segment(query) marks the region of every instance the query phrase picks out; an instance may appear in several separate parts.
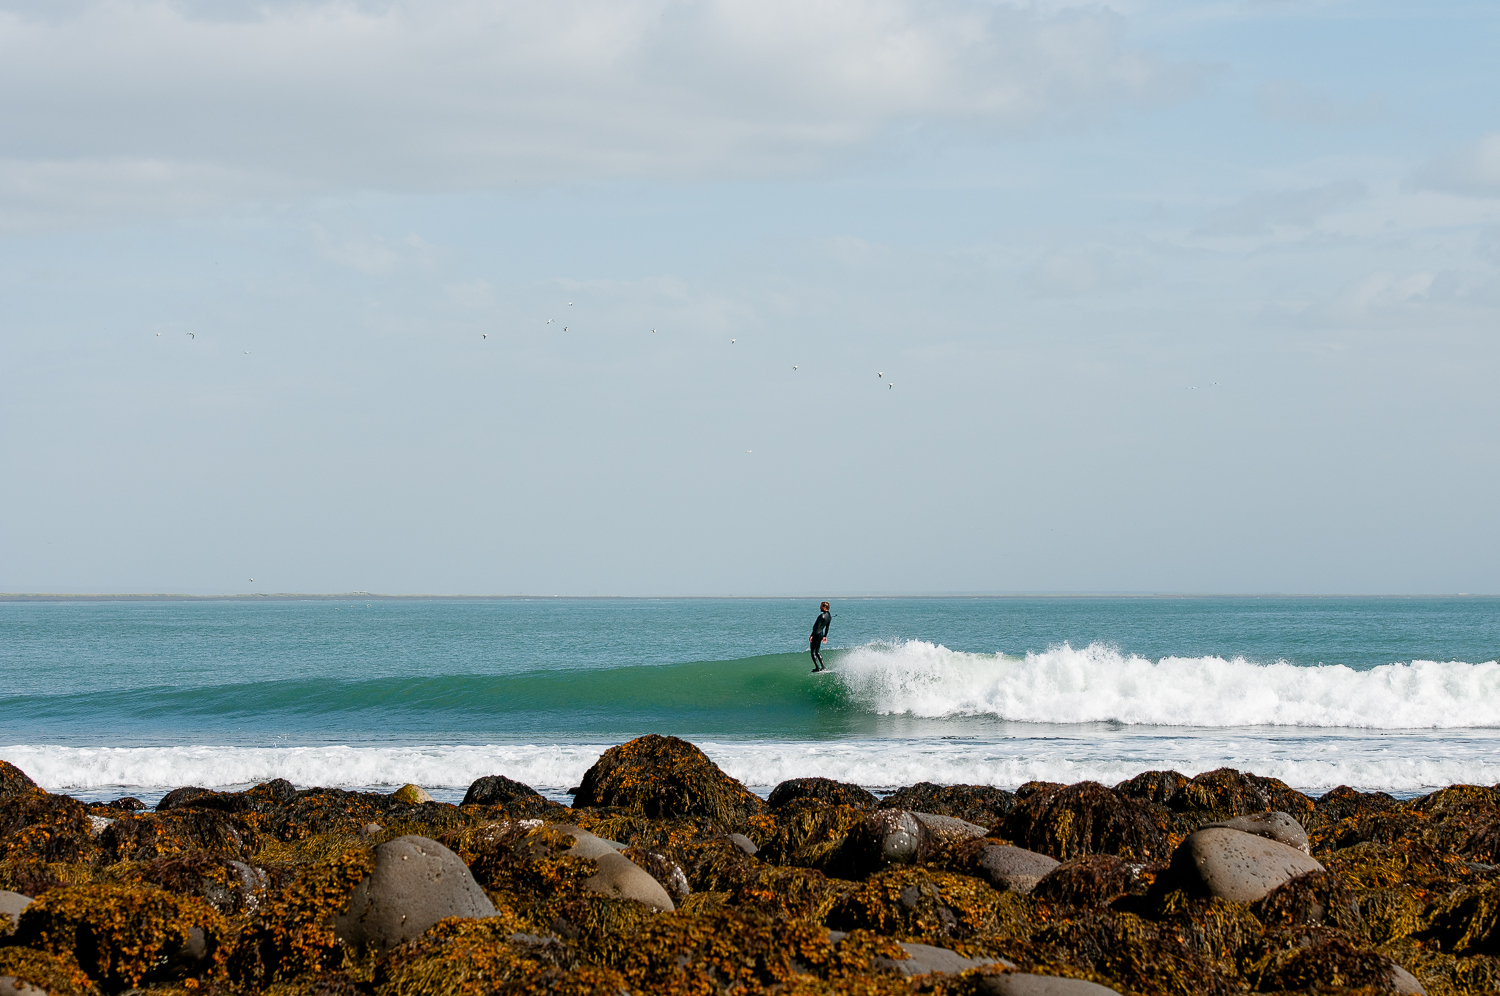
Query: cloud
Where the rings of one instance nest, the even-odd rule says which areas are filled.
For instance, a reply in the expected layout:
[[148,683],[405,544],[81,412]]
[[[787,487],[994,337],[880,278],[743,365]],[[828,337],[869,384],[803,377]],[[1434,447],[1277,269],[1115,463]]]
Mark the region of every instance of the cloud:
[[1136,264],[1113,251],[1102,249],[1053,252],[1041,258],[1025,272],[1022,279],[1035,296],[1042,297],[1074,298],[1127,288],[1139,282],[1140,272]]
[[[146,213],[259,194],[277,199],[292,191],[485,189],[510,183],[603,178],[726,178],[791,174],[821,167],[896,127],[924,121],[984,129],[1027,127],[1173,96],[1192,84],[1184,72],[1125,45],[1123,18],[1098,6],[1054,10],[963,0],[569,0],[543,4],[506,0],[411,0],[191,5],[155,0],[77,0],[63,5],[0,3],[0,206],[5,213],[39,211],[71,192],[86,198],[82,210],[120,209],[132,195]],[[111,192],[103,203],[89,204],[99,189]]]
[[1357,127],[1375,123],[1390,114],[1384,97],[1372,94],[1358,101],[1341,100],[1325,92],[1290,81],[1271,81],[1259,87],[1256,94],[1257,109],[1267,117],[1293,124],[1322,128],[1338,128]]
[[1345,180],[1302,189],[1254,193],[1212,214],[1198,230],[1197,234],[1211,236],[1268,236],[1278,227],[1305,227],[1313,225],[1322,216],[1364,197],[1366,193],[1365,185],[1357,181]]
[[1436,159],[1415,171],[1408,181],[1408,186],[1474,197],[1489,197],[1500,196],[1500,131],[1486,136],[1476,143],[1454,154]]

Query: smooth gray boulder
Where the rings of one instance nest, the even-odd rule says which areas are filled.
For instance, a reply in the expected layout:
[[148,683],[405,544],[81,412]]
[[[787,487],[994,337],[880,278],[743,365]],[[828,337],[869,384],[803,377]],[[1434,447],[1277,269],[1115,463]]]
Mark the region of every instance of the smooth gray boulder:
[[0,976],[0,996],[49,996],[46,990],[12,976]]
[[429,803],[434,801],[433,797],[423,788],[412,783],[407,783],[393,793],[392,798],[400,802],[415,805]]
[[626,845],[598,837],[573,825],[552,825],[553,829],[560,831],[574,838],[575,842],[568,853],[596,862],[597,873],[583,882],[584,888],[607,896],[636,900],[659,911],[672,912],[676,907],[670,895],[657,879],[620,853]]
[[1190,835],[1174,854],[1169,873],[1177,883],[1193,890],[1237,902],[1255,902],[1276,888],[1302,875],[1325,869],[1319,862],[1295,848],[1271,839],[1225,827],[1201,829]]
[[450,917],[485,918],[495,916],[497,912],[462,860],[438,842],[414,834],[393,839],[374,848],[375,870],[352,891],[347,912],[334,918],[335,936],[343,943],[358,950],[386,950],[417,937],[441,920]]
[[907,959],[897,960],[879,956],[872,960],[873,966],[880,970],[893,970],[907,978],[934,973],[946,975],[956,975],[968,970],[994,964],[1002,964],[1012,968],[1012,964],[1002,959],[968,959],[950,950],[913,942],[898,942],[908,955]]
[[7,890],[0,890],[0,912],[7,920],[0,925],[0,936],[7,936],[14,933],[18,925],[21,912],[34,901],[32,898],[19,893]]
[[1085,980],[1014,972],[984,977],[980,981],[979,992],[996,996],[1120,996],[1117,990]]
[[726,838],[748,856],[754,856],[758,851],[758,847],[745,835],[738,833],[730,833]]
[[965,840],[985,837],[989,831],[982,826],[952,817],[913,811],[910,814],[923,824],[940,843],[949,844]]
[[1008,845],[996,844],[984,847],[978,859],[978,867],[998,890],[1029,894],[1044,876],[1059,866],[1060,862],[1048,855]]
[[1395,965],[1393,973],[1393,984],[1395,992],[1409,994],[1418,994],[1418,996],[1426,996],[1425,989],[1418,979],[1400,965]]
[[1310,855],[1310,847],[1308,835],[1300,823],[1288,813],[1276,811],[1268,811],[1260,813],[1240,816],[1225,821],[1207,824],[1199,829],[1216,828],[1234,829],[1280,842]]

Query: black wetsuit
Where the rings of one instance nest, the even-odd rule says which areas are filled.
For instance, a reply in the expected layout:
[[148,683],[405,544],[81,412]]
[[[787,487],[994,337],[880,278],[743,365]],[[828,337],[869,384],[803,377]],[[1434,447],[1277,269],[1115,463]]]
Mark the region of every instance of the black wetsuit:
[[814,670],[821,670],[825,667],[820,651],[821,645],[828,631],[831,621],[831,613],[825,609],[819,615],[815,621],[810,640],[810,651],[815,666]]

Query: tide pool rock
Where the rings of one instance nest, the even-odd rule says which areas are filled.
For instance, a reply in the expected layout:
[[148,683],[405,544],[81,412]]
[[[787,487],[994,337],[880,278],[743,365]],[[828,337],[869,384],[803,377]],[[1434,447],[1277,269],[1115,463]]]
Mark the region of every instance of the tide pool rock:
[[1010,845],[995,844],[984,847],[977,861],[977,867],[982,873],[998,890],[1029,894],[1042,879],[1061,863],[1050,856]]
[[372,949],[384,951],[417,937],[439,921],[448,917],[484,918],[495,916],[497,912],[462,860],[445,846],[427,838],[408,834],[375,847],[375,870],[352,891],[347,912],[334,920],[335,936],[342,942],[358,950]]
[[[611,897],[631,899],[663,912],[673,912],[677,908],[668,892],[656,878],[621,853],[625,845],[599,837],[572,825],[553,825],[553,828],[574,838],[576,842],[567,853],[594,861],[598,872],[583,882],[585,889]],[[687,882],[684,875],[682,882],[685,887]]]
[[1008,972],[1000,975],[989,976],[979,980],[978,992],[992,996],[1119,996],[1117,990],[1085,980],[1014,972]]
[[0,916],[6,917],[6,921],[0,922],[0,936],[6,936],[14,933],[19,922],[21,912],[34,901],[32,898],[19,893],[7,890],[0,890]]
[[399,802],[415,805],[433,802],[433,797],[422,788],[409,782],[393,793],[392,798]]
[[1225,821],[1206,824],[1202,829],[1221,827],[1238,830],[1280,842],[1310,855],[1310,848],[1308,834],[1301,824],[1288,813],[1275,811],[1268,811],[1254,814],[1235,817]]
[[1302,875],[1326,870],[1319,862],[1295,848],[1271,839],[1225,827],[1202,829],[1190,835],[1174,854],[1169,874],[1175,883],[1194,891],[1237,902],[1251,903],[1259,900],[1278,887]]

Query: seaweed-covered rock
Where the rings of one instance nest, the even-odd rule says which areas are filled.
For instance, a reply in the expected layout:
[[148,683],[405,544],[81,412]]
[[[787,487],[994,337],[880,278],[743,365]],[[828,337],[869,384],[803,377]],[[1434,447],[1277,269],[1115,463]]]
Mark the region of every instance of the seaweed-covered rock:
[[98,847],[111,860],[147,861],[181,855],[193,851],[218,852],[248,861],[259,847],[260,835],[248,821],[218,809],[180,806],[164,812],[150,813],[122,813],[99,834]]
[[476,779],[469,787],[461,805],[506,806],[517,803],[545,808],[551,806],[559,810],[564,809],[560,804],[552,803],[530,786],[501,775],[489,775]]
[[431,795],[423,788],[413,783],[406,783],[392,794],[392,800],[410,805],[420,805],[426,803],[431,803],[435,801]]
[[1171,885],[1199,895],[1212,895],[1238,902],[1255,902],[1276,888],[1299,876],[1325,870],[1319,862],[1296,849],[1269,839],[1227,828],[1209,828],[1192,833],[1173,856],[1167,878]]
[[1421,988],[1404,988],[1415,981],[1389,957],[1359,944],[1347,935],[1337,930],[1315,927],[1293,930],[1270,930],[1243,954],[1247,963],[1243,976],[1260,991],[1318,991],[1326,989],[1368,987],[1378,992],[1420,992]]
[[1311,799],[1277,779],[1259,776],[1229,768],[1222,768],[1195,776],[1174,795],[1167,804],[1173,810],[1184,815],[1194,827],[1204,823],[1267,811],[1284,811],[1300,822],[1313,814],[1314,805]]
[[265,869],[217,853],[194,851],[177,857],[138,863],[124,863],[111,870],[117,881],[143,882],[180,894],[201,896],[220,913],[227,915],[251,912],[260,907],[270,885],[270,877]]
[[869,812],[868,808],[845,805],[828,805],[812,799],[798,799],[782,803],[772,814],[772,832],[764,836],[761,845],[753,852],[769,863],[826,869],[835,853],[839,851],[850,834],[863,825]]
[[575,946],[557,938],[517,933],[492,920],[480,921],[452,921],[440,924],[417,941],[389,952],[376,963],[374,980],[381,992],[407,994],[411,996],[518,996],[543,993],[555,996],[587,996],[627,992],[627,980],[613,970],[583,963]]
[[898,790],[880,801],[881,808],[902,809],[956,818],[988,828],[996,826],[1015,805],[1017,795],[992,786],[964,784],[940,785],[928,782],[922,782]]
[[913,811],[912,815],[925,827],[934,840],[939,846],[950,847],[971,840],[985,838],[988,832],[985,827],[954,817]]
[[40,791],[35,782],[19,768],[8,761],[0,760],[0,800],[16,795]]
[[1006,838],[1019,845],[1063,860],[1086,854],[1111,854],[1134,861],[1155,861],[1167,857],[1172,851],[1171,819],[1164,809],[1115,792],[1096,782],[1084,782],[1062,788],[1037,791],[1020,800],[1001,825]]
[[1365,923],[1360,910],[1360,904],[1350,887],[1337,877],[1326,872],[1312,872],[1297,877],[1274,889],[1250,906],[1251,912],[1268,928],[1286,928],[1311,925],[1325,925],[1339,928],[1358,934],[1365,933]]
[[692,816],[707,819],[726,831],[736,828],[751,814],[760,812],[765,804],[739,782],[727,775],[694,745],[675,737],[647,735],[607,750],[585,774],[574,800],[574,808],[615,806],[653,818]]
[[1001,901],[1001,895],[986,883],[969,876],[922,868],[893,868],[875,875],[839,899],[827,917],[828,926],[841,930],[868,929],[880,934],[915,940],[961,939],[985,932],[994,926]]
[[147,808],[143,802],[135,797],[125,796],[110,801],[104,804],[105,808],[129,812],[139,812]]
[[79,862],[91,860],[96,849],[91,821],[86,807],[68,796],[51,794],[35,787],[19,769],[7,764],[6,791],[0,795],[0,860],[25,860],[49,862]]
[[1170,805],[1171,801],[1190,781],[1188,777],[1174,770],[1155,770],[1142,773],[1115,786],[1115,791],[1128,797],[1164,806]]
[[75,959],[84,971],[107,991],[116,991],[152,980],[179,977],[193,973],[229,934],[226,922],[201,898],[176,895],[157,888],[114,885],[92,885],[54,889],[29,906],[23,915],[14,940],[20,945]]
[[467,824],[468,820],[461,808],[446,803],[430,802],[415,805],[398,800],[388,794],[320,788],[298,791],[283,803],[267,807],[256,823],[261,832],[283,842],[299,841],[325,834],[357,834],[360,829],[373,822],[389,828],[400,824],[421,825],[427,834],[444,832]]
[[822,777],[809,777],[786,780],[780,783],[772,790],[767,799],[767,806],[773,810],[778,810],[790,803],[798,801],[810,801],[827,806],[850,806],[862,809],[874,808],[879,800],[869,791],[859,786]]
[[99,990],[88,976],[71,957],[23,947],[0,947],[0,978],[11,979],[10,985],[15,996],[37,996],[42,993],[51,996],[97,996]]
[[891,864],[916,864],[926,861],[937,845],[937,840],[925,824],[912,813],[899,810],[880,809],[867,813],[861,824],[849,833],[838,853],[829,859],[829,869],[842,877],[859,878]]
[[447,917],[482,918],[497,915],[494,907],[459,856],[435,841],[412,834],[391,840],[374,849],[374,871],[352,891],[347,911],[335,920],[337,939],[357,950],[373,949],[381,952],[413,939]]
[[217,810],[229,813],[265,813],[291,800],[298,794],[295,788],[288,780],[278,778],[238,792],[225,792],[196,787],[186,787],[175,789],[162,798],[156,808],[159,813],[188,808]]
[[195,786],[187,786],[174,789],[165,794],[158,802],[155,808],[157,812],[165,812],[188,804],[197,799],[217,794],[206,788]]
[[1078,906],[1104,906],[1127,894],[1143,892],[1150,879],[1142,877],[1146,866],[1129,863],[1113,855],[1086,855],[1061,863],[1039,880],[1030,893],[1037,898]]
[[1230,996],[1244,991],[1237,980],[1220,973],[1210,961],[1188,946],[1170,926],[1164,927],[1128,913],[1105,909],[1090,909],[1068,918],[1048,923],[1033,933],[1029,946],[1030,958],[1016,957],[1020,962],[1043,960],[1070,966],[1119,983],[1121,991],[1179,994],[1183,996]]

